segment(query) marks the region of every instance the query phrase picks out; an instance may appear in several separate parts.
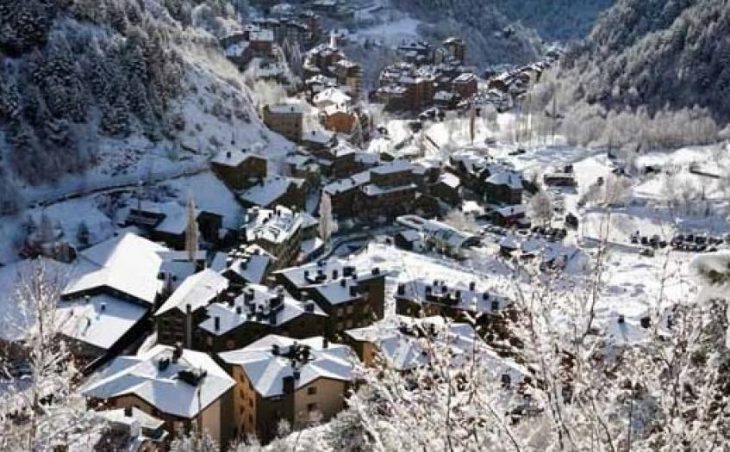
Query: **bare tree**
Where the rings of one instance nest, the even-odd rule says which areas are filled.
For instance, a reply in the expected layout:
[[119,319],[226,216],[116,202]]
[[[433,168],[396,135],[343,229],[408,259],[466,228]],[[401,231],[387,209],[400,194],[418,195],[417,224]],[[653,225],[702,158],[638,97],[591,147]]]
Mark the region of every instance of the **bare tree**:
[[15,300],[21,315],[14,319],[23,325],[15,325],[25,331],[22,347],[27,365],[27,374],[20,376],[13,369],[18,360],[0,359],[0,365],[10,377],[7,388],[0,397],[0,423],[5,427],[0,430],[0,450],[47,450],[67,447],[79,438],[100,431],[104,426],[91,411],[87,410],[84,399],[75,391],[74,383],[78,375],[69,350],[61,334],[64,322],[69,321],[58,316],[56,307],[63,285],[63,276],[46,261],[40,260],[28,265],[22,272],[15,296]]
[[337,226],[333,218],[332,210],[331,197],[327,193],[323,191],[321,196],[319,210],[319,232],[320,236],[327,246],[333,233],[336,232]]
[[553,206],[552,199],[548,192],[540,190],[530,199],[529,206],[529,210],[532,218],[542,224],[549,225],[553,215]]

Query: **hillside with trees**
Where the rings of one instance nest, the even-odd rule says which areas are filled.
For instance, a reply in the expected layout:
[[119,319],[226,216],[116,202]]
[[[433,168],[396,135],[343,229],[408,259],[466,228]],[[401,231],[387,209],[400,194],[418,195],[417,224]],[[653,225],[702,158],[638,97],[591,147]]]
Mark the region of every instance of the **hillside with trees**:
[[[206,139],[219,142],[223,139],[201,132],[215,120],[227,124],[238,121],[241,129],[257,135],[263,128],[255,121],[250,96],[237,71],[223,56],[215,34],[222,33],[235,14],[234,6],[227,2],[201,2],[185,0],[14,0],[0,4],[0,157],[5,174],[0,174],[0,187],[9,187],[8,194],[16,187],[57,182],[69,175],[83,174],[101,164],[111,165],[117,148],[136,146],[148,149],[168,148],[169,153],[179,153],[181,140],[195,140],[198,153],[207,145]],[[5,194],[0,203],[8,201],[3,210],[9,210],[15,195]],[[230,131],[224,138],[230,141]]]
[[724,122],[730,120],[730,9],[725,0],[621,0],[601,16],[586,42],[566,55],[563,78],[574,79],[574,98],[616,109],[646,105],[652,114],[666,107],[675,110],[699,105],[708,109],[715,119]]

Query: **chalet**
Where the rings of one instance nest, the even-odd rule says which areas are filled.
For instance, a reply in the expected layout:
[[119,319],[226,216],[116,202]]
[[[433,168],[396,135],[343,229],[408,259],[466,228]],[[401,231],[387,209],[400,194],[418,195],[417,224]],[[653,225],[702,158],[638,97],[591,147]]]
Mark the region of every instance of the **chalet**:
[[195,326],[204,319],[205,307],[212,302],[231,296],[226,292],[229,286],[229,281],[218,273],[211,270],[206,269],[187,278],[154,314],[158,343],[173,345],[179,343],[183,344],[188,348],[195,348],[197,340],[194,336]]
[[505,320],[513,317],[514,313],[510,308],[511,301],[504,297],[487,290],[479,289],[474,281],[466,285],[456,282],[450,282],[437,280],[429,281],[422,278],[418,278],[413,280],[402,282],[398,285],[395,297],[396,303],[396,314],[413,317],[430,316],[440,316],[458,320],[465,320],[476,319],[477,324],[484,327],[483,331],[488,334],[496,334],[502,337],[506,337]]
[[481,341],[468,323],[449,323],[442,317],[436,316],[420,318],[398,316],[394,318],[388,318],[369,326],[346,331],[344,337],[345,342],[352,347],[366,367],[380,365],[401,372],[407,372],[428,365],[430,360],[430,352],[424,341],[435,342],[437,347],[444,347],[451,350],[453,356],[471,357],[476,345],[474,340]]
[[457,61],[461,63],[465,63],[466,49],[466,45],[465,41],[461,38],[453,37],[448,37],[442,44],[449,52],[452,57]]
[[334,133],[349,134],[353,133],[357,128],[360,119],[356,111],[349,107],[338,105],[330,105],[321,110],[319,116],[320,122],[325,129]]
[[160,254],[169,250],[134,234],[128,233],[122,236],[105,241],[81,252],[71,272],[72,276],[63,290],[57,308],[64,321],[59,326],[60,333],[69,340],[73,354],[87,364],[93,362],[97,365],[124,349],[140,336],[146,327],[145,323],[163,291],[164,283],[157,277],[163,261]]
[[[96,413],[108,426],[94,446],[92,450],[102,450],[109,447],[113,450],[132,450],[147,451],[158,450],[166,445],[170,435],[164,428],[165,424],[163,420],[149,414],[134,406],[128,406],[123,408],[103,410]],[[85,442],[84,447],[90,445]]]
[[459,177],[451,173],[441,173],[436,183],[430,185],[430,191],[432,195],[451,205],[458,205],[462,200],[462,185]]
[[263,111],[263,120],[266,126],[293,142],[298,143],[302,140],[303,118],[304,114],[302,106],[297,104],[276,104],[274,105],[265,105]]
[[331,106],[345,106],[350,105],[352,98],[337,88],[327,88],[315,95],[313,101],[314,106],[320,109],[324,109]]
[[266,158],[249,152],[237,150],[228,150],[221,152],[212,159],[211,164],[211,168],[220,179],[229,187],[233,190],[241,190],[256,184],[259,181],[266,178],[268,173],[268,163]]
[[197,335],[200,339],[201,348],[210,352],[220,352],[244,347],[270,334],[274,334],[299,339],[321,335],[325,330],[327,315],[312,300],[304,301],[295,300],[283,292],[283,288],[271,289],[257,285],[248,285],[237,298],[222,302],[213,303],[206,308],[206,319],[198,325]]
[[471,247],[480,245],[480,238],[476,235],[470,234],[455,228],[447,224],[434,220],[428,220],[415,215],[404,215],[397,218],[397,223],[423,234],[425,245],[438,251],[456,258],[460,258],[464,257],[465,250]]
[[302,212],[295,212],[282,206],[277,206],[272,209],[265,209],[254,207],[248,210],[244,217],[243,225],[241,226],[240,235],[246,245],[254,244],[276,258],[276,266],[280,268],[288,266],[297,260],[303,238],[304,225],[310,215]]
[[417,209],[418,203],[425,186],[424,182],[426,171],[424,167],[402,160],[396,160],[334,182],[324,187],[325,191],[331,196],[334,214],[340,217],[349,218],[371,219],[381,217],[395,217]]
[[332,147],[336,145],[338,141],[335,134],[331,132],[320,129],[305,132],[302,139],[302,145],[310,151],[321,151]]
[[278,205],[286,206],[296,210],[303,210],[305,203],[305,180],[277,175],[268,177],[257,184],[243,191],[237,193],[237,198],[244,206],[251,207],[257,206],[270,209]]
[[478,79],[476,75],[472,73],[462,73],[452,81],[452,86],[453,92],[459,95],[463,99],[468,99],[477,92],[478,86]]
[[526,209],[524,205],[508,205],[493,210],[489,215],[492,223],[499,226],[506,227],[529,227],[529,221],[526,217]]
[[99,405],[112,409],[138,409],[149,415],[162,420],[169,435],[174,437],[177,427],[189,432],[194,426],[198,426],[219,444],[225,444],[232,438],[228,423],[230,412],[230,399],[235,382],[211,357],[204,353],[162,345],[157,345],[148,350],[132,356],[121,356],[94,375],[81,388],[81,392],[92,406]]
[[523,181],[520,174],[510,170],[492,169],[490,176],[484,181],[487,203],[498,205],[518,205],[522,203],[523,189]]
[[300,340],[274,335],[269,335],[242,349],[220,353],[218,357],[231,367],[236,386],[233,407],[233,422],[239,435],[255,435],[264,443],[276,437],[278,423],[285,419],[295,430],[308,426],[314,417],[326,421],[345,408],[345,396],[354,379],[352,361],[354,357],[352,350],[347,345],[331,344],[326,338],[318,337]]
[[[124,222],[125,227],[136,226],[147,233],[151,240],[163,243],[171,248],[179,250],[185,248],[185,236],[188,225],[188,213],[186,207],[175,201],[159,203],[147,201],[141,201],[131,206]],[[210,243],[216,243],[220,240],[223,221],[223,217],[217,213],[196,209],[196,220],[201,238]]]
[[264,284],[268,278],[269,274],[276,267],[276,258],[256,245],[243,245],[233,250],[226,256],[224,268],[219,271],[226,278],[227,278],[232,286],[241,287],[251,284]]
[[329,259],[306,265],[283,270],[274,273],[275,281],[284,287],[287,291],[300,300],[313,299],[328,316],[326,331],[330,337],[347,329],[371,324],[374,320],[382,318],[384,314],[385,276],[376,267],[370,271],[357,272],[356,268],[348,265],[337,259]]

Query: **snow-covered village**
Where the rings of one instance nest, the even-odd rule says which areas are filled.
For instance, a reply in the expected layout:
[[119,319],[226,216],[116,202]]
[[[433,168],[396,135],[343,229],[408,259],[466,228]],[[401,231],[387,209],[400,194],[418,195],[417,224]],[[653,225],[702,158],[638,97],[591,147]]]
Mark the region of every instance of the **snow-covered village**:
[[493,0],[0,0],[0,451],[611,451],[730,451],[730,7],[726,0],[589,0],[583,1]]

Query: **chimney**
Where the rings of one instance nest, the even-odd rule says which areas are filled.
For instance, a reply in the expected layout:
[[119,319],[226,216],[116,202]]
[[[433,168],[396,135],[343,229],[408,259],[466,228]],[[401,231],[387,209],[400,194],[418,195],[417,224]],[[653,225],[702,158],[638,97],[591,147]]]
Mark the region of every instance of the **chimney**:
[[310,301],[305,306],[305,311],[310,313],[314,312],[314,303]]
[[173,349],[172,358],[172,362],[176,363],[182,355],[182,346],[179,342],[177,343],[176,343]]
[[335,280],[338,278],[339,274],[338,270],[336,269],[335,268],[332,272],[332,279]]
[[219,316],[215,316],[214,319],[214,325],[215,331],[219,331],[220,329],[220,318]]
[[241,306],[236,306],[235,310],[237,315],[241,315],[242,311],[242,310]]
[[340,280],[340,283],[341,287],[346,287],[346,279],[344,278]]
[[284,394],[291,394],[294,392],[295,384],[295,377],[293,376],[287,376],[283,378],[283,390]]
[[106,309],[106,303],[104,302],[103,301],[100,305],[100,309],[103,313]]
[[272,355],[277,356],[279,356],[280,352],[280,348],[278,344],[273,344],[272,347]]
[[227,159],[231,159],[232,155],[231,151],[227,151],[226,154]]
[[190,304],[186,304],[185,313],[186,311],[185,327],[186,347],[192,350],[192,308]]
[[625,323],[625,319],[624,315],[619,315],[617,320],[619,324],[623,324]]
[[323,349],[327,349],[329,345],[329,341],[328,338],[324,337],[323,338],[322,343],[322,347]]
[[357,287],[355,286],[351,286],[349,291],[350,295],[351,296],[353,297],[357,295]]
[[132,417],[133,411],[132,407],[130,406],[125,406],[124,409],[124,416],[127,417]]
[[474,291],[475,289],[475,283],[473,280],[469,285],[469,289],[470,291]]
[[647,329],[651,326],[651,320],[649,316],[646,316],[641,318],[641,327]]
[[397,288],[397,294],[400,295],[404,295],[405,293],[405,285],[403,284],[399,284]]
[[492,311],[496,311],[499,310],[499,301],[497,300],[495,300],[491,302],[491,309]]

